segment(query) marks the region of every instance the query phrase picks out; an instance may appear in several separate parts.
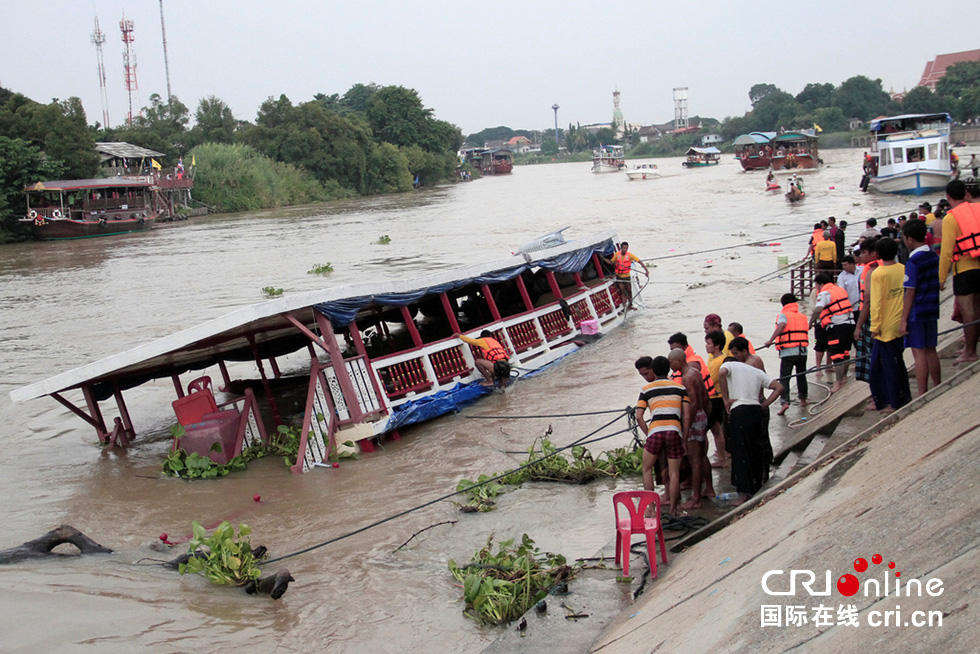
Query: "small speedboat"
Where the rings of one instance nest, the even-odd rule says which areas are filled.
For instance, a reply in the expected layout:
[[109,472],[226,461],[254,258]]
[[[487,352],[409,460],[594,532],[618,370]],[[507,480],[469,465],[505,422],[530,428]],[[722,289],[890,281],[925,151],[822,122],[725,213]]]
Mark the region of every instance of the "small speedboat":
[[795,202],[799,202],[804,200],[806,196],[805,192],[792,185],[791,184],[789,192],[785,194],[786,199],[791,203]]
[[658,178],[661,176],[657,165],[653,164],[638,164],[633,169],[626,172],[626,174],[629,180],[642,180]]

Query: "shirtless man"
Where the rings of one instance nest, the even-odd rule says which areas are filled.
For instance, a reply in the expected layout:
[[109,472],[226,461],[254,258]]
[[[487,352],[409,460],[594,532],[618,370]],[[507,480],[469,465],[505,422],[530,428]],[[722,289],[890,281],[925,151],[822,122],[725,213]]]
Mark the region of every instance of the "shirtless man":
[[688,364],[684,351],[680,349],[672,349],[668,355],[671,370],[681,374],[680,381],[686,390],[690,401],[686,408],[691,427],[685,445],[692,472],[692,484],[693,494],[691,500],[680,505],[681,509],[702,508],[702,482],[704,486],[704,497],[713,498],[715,495],[711,473],[711,465],[707,453],[707,442],[706,438],[708,414],[710,407],[707,391],[702,378],[701,371]]

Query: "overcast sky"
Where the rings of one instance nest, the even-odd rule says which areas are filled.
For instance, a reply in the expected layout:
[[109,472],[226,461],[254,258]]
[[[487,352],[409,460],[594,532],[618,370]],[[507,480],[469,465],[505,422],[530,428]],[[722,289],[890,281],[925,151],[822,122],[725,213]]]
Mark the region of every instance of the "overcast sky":
[[[413,87],[438,118],[459,125],[465,135],[497,124],[523,129],[543,129],[554,125],[553,104],[559,104],[558,124],[608,122],[612,115],[612,92],[619,88],[623,114],[630,123],[663,123],[673,118],[672,88],[689,87],[689,114],[719,118],[743,114],[749,107],[747,92],[754,83],[771,83],[794,95],[808,82],[839,83],[856,74],[882,79],[885,90],[909,89],[917,83],[927,61],[940,54],[980,48],[976,3],[963,0],[936,2],[823,0],[819,2],[660,1],[508,0],[441,2],[293,0],[163,0],[172,92],[194,113],[201,98],[213,95],[228,103],[237,118],[252,121],[265,98],[284,94],[296,105],[317,93],[342,94],[357,82]],[[82,99],[90,124],[102,119],[95,46],[91,42],[96,13],[107,39],[104,48],[110,123],[122,124],[128,109],[119,25],[123,12],[134,21],[139,107],[155,92],[166,98],[159,0],[1,0],[0,85],[42,102],[76,96]]]

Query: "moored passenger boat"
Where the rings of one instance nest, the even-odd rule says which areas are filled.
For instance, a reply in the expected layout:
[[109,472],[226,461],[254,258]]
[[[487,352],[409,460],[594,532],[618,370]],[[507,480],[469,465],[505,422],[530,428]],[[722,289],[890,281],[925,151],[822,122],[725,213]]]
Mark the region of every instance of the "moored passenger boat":
[[950,161],[949,140],[951,119],[948,113],[931,114],[912,114],[879,118],[872,121],[870,129],[873,140],[871,146],[872,159],[860,187],[886,193],[921,195],[942,190],[949,181],[953,173]]
[[158,182],[154,176],[116,177],[102,179],[64,180],[38,182],[24,189],[27,199],[27,215],[19,220],[30,224],[35,238],[42,240],[55,240],[107,236],[151,229],[156,219],[165,213],[166,207],[160,200]]
[[[597,327],[605,331],[623,322],[624,301],[604,257],[614,252],[615,232],[607,231],[579,241],[565,242],[560,233],[533,242],[515,256],[418,279],[369,283],[302,293],[248,306],[207,322],[11,392],[15,403],[50,395],[94,427],[101,442],[128,442],[136,436],[122,393],[154,379],[171,379],[178,395],[174,408],[178,418],[195,404],[202,418],[227,435],[236,446],[264,437],[256,399],[247,390],[243,405],[232,416],[216,410],[226,404],[209,397],[198,403],[196,393],[211,393],[201,373],[217,366],[224,390],[242,385],[230,376],[228,362],[254,361],[262,382],[257,385],[276,423],[283,424],[281,376],[276,359],[292,354],[308,362],[308,371],[295,380],[307,388],[299,456],[293,471],[301,472],[324,460],[342,441],[354,441],[368,451],[376,437],[453,411],[492,391],[479,383],[475,352],[455,334],[477,336],[487,329],[506,351],[512,366],[526,374],[536,372],[577,349]],[[114,397],[119,414],[112,429],[107,427],[99,403]],[[78,407],[65,394],[80,389],[85,402]],[[189,383],[180,378],[190,372],[196,379]],[[183,393],[193,385],[195,393]]]

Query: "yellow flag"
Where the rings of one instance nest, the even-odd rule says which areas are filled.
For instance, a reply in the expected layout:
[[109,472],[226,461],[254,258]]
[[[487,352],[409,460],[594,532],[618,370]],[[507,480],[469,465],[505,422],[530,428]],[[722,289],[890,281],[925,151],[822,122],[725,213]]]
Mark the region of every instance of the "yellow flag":
[[192,159],[191,164],[192,166],[196,165],[195,159],[196,159],[195,155],[192,154]]
[[154,169],[161,170],[162,170],[162,166],[154,159],[151,158],[151,165]]
[[813,125],[816,131],[818,132],[822,132],[822,129],[818,124],[814,123]]

